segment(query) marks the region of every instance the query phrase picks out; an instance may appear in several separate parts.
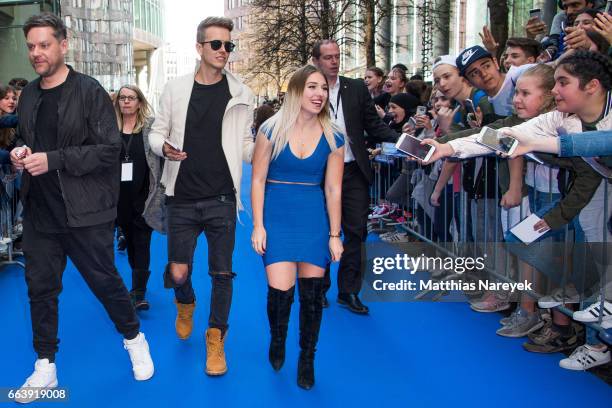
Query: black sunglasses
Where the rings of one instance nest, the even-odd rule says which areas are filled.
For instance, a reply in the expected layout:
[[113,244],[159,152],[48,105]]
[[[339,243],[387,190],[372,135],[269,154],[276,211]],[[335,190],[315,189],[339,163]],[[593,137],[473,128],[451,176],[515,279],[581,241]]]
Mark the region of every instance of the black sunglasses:
[[226,52],[232,52],[235,48],[235,44],[230,41],[226,41],[224,42],[220,40],[210,40],[212,41],[208,41],[200,42],[201,46],[207,43],[210,43],[211,49],[215,51],[219,50],[221,47],[223,45]]

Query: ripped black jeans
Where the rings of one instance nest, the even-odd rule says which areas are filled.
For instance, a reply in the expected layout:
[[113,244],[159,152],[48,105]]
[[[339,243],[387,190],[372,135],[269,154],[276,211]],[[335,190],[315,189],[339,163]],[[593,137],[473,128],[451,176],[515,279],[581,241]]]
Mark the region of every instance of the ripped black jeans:
[[232,300],[233,284],[232,280],[235,275],[232,270],[232,258],[235,242],[236,214],[236,202],[234,195],[222,195],[217,197],[191,202],[178,202],[171,200],[167,201],[168,260],[167,273],[171,263],[188,264],[188,275],[186,281],[181,285],[174,288],[177,303],[189,304],[195,302],[195,294],[192,284],[192,267],[194,254],[198,237],[203,231],[206,237],[208,246],[208,267],[212,285],[210,304],[209,327],[218,328],[223,332],[227,331],[229,314]]

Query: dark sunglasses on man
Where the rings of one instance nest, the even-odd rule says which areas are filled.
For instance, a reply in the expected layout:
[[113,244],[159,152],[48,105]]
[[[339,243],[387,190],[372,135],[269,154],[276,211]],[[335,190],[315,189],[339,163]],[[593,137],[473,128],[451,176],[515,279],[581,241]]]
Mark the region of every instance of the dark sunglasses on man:
[[208,41],[200,42],[201,46],[207,43],[210,43],[211,49],[215,51],[219,50],[223,45],[225,50],[228,53],[233,51],[235,47],[235,44],[230,41],[212,40]]

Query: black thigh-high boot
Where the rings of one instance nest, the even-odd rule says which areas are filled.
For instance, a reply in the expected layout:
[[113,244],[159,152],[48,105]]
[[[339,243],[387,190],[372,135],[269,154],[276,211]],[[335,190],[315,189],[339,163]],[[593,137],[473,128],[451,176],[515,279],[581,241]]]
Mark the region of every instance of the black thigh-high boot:
[[291,308],[294,298],[294,294],[295,286],[285,291],[268,286],[267,305],[267,311],[270,327],[271,338],[269,349],[269,360],[274,370],[278,371],[283,366],[285,358],[285,345]]
[[322,309],[321,295],[323,291],[324,278],[299,278],[300,320],[300,346],[301,350],[298,363],[298,375],[297,382],[300,387],[307,390],[311,389],[315,382],[314,373],[314,359],[318,338],[322,316]]

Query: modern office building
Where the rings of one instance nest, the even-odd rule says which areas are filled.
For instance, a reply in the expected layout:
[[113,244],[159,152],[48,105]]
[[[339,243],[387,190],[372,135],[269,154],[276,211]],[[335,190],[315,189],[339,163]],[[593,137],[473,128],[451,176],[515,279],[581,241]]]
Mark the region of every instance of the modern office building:
[[249,6],[250,0],[224,0],[224,16],[233,20],[234,26],[232,33],[232,39],[236,46],[235,50],[230,56],[228,63],[228,68],[232,73],[240,74],[243,70],[249,66],[249,50],[248,41],[246,37],[248,32],[251,10]]
[[23,25],[28,17],[41,11],[50,11],[60,15],[63,19],[69,31],[70,50],[66,61],[77,70],[95,77],[106,89],[113,90],[126,83],[132,83],[137,79],[146,85],[151,82],[151,58],[153,51],[163,45],[163,0],[48,0],[42,1],[0,0],[0,82],[18,76],[32,79],[35,75],[28,61],[25,41],[22,30]]

